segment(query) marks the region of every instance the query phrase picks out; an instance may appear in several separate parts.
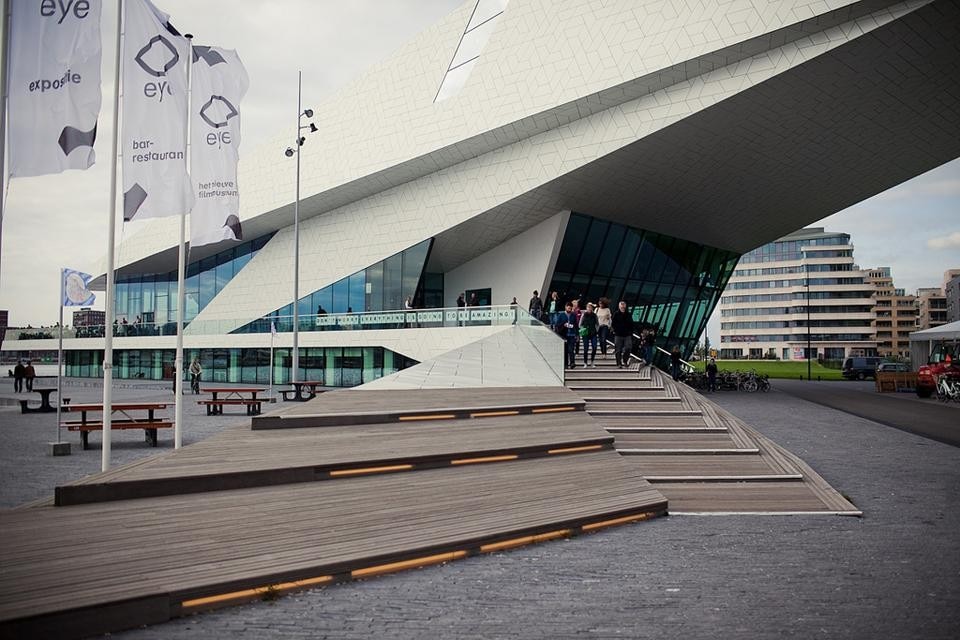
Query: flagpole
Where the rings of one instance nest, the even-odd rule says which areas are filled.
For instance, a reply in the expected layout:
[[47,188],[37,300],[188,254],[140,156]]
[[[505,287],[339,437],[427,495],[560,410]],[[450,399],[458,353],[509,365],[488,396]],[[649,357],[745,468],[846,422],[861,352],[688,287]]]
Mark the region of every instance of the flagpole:
[[269,390],[268,394],[272,402],[273,398],[273,386],[274,346],[275,328],[273,322],[271,322],[271,334],[270,355],[268,372],[269,376]]
[[[177,339],[175,361],[175,373],[177,377],[175,383],[175,449],[181,448],[182,444],[183,420],[183,366],[184,362],[183,353],[183,322],[184,324],[186,251],[185,244],[186,212],[185,207],[180,213],[178,260],[178,300],[177,323]],[[188,43],[187,68],[187,129],[186,136],[187,158],[186,162],[189,168],[191,147],[190,142],[190,131],[192,92],[191,88],[192,44],[192,34],[185,34]]]
[[108,226],[105,305],[105,316],[103,376],[103,399],[102,472],[110,469],[112,422],[113,338],[113,321],[115,317],[114,298],[114,266],[117,188],[118,138],[119,114],[122,8],[123,0],[117,0],[116,46],[115,63],[114,109],[111,133],[111,150],[110,205],[109,222]]
[[6,0],[2,0],[0,8],[0,37],[3,41],[3,46],[0,46],[0,255],[2,255],[2,239],[3,215],[5,203],[7,178],[5,166],[6,144],[6,113],[7,91],[7,55],[10,41],[8,31],[8,12],[9,4]]
[[61,441],[61,430],[60,426],[61,422],[62,400],[62,384],[63,338],[63,304],[65,296],[65,290],[64,271],[61,267],[60,274],[60,298],[58,302],[59,312],[59,334],[58,351],[57,398],[57,409],[56,413],[57,431],[57,444],[59,445]]

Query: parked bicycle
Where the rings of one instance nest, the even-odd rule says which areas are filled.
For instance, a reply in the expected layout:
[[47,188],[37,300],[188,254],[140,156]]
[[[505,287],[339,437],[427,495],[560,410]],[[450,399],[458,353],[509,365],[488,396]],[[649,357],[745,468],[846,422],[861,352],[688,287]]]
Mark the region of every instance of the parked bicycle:
[[[750,393],[759,391],[766,392],[771,388],[768,375],[755,372],[756,371],[718,371],[716,385],[718,390],[731,391],[744,391]],[[686,375],[682,380],[693,388],[701,391],[708,390],[707,374],[698,371]]]
[[947,402],[951,401],[960,402],[960,379],[946,375],[942,375],[938,377],[936,390],[938,400],[942,402]]

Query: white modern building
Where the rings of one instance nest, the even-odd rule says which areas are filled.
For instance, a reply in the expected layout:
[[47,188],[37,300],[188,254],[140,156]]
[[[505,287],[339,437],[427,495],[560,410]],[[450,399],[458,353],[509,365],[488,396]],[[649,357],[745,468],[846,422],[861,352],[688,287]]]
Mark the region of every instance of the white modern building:
[[874,299],[875,286],[868,281],[869,272],[860,270],[855,263],[849,234],[828,232],[819,227],[802,229],[743,255],[721,299],[721,340],[720,353],[722,358],[758,358],[769,357],[788,360],[814,359],[840,360],[851,355],[876,355]]
[[[405,320],[382,313],[403,308],[407,297],[418,308],[453,307],[461,292],[483,304],[507,304],[515,295],[525,309],[532,292],[627,301],[637,321],[657,325],[663,344],[692,349],[741,254],[960,156],[960,8],[954,1],[779,0],[697,4],[678,0],[469,0],[323,103],[314,105],[318,136],[302,147],[299,262],[300,378],[345,385],[361,383],[508,329],[511,322],[441,315]],[[295,160],[283,156],[291,141],[284,134],[240,160],[243,242],[192,249],[187,281],[186,344],[216,380],[264,382],[271,367],[280,379],[289,377],[293,288]],[[176,311],[177,219],[153,220],[122,244],[115,311],[132,326],[118,328],[115,376],[169,376]],[[103,339],[92,337],[67,340],[69,374],[97,376]],[[5,351],[43,348],[42,341],[7,342]],[[270,362],[271,321],[277,324],[274,360]]]

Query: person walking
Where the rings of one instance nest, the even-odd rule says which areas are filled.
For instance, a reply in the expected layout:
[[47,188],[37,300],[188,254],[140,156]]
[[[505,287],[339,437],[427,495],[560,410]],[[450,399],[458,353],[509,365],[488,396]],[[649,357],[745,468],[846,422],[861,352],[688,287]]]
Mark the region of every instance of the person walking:
[[458,310],[457,314],[458,320],[457,324],[461,327],[464,326],[464,320],[465,312],[464,314],[465,300],[464,293],[461,293],[458,297],[456,301],[456,305]]
[[674,345],[671,351],[671,373],[673,380],[678,381],[680,380],[680,374],[681,354],[678,346]]
[[585,367],[596,367],[594,361],[596,356],[598,329],[599,323],[597,314],[595,313],[593,303],[587,303],[586,308],[580,316],[579,325],[579,333],[583,342],[583,358]]
[[573,310],[572,302],[565,305],[565,312],[561,314],[562,321],[561,323],[565,331],[565,360],[566,368],[572,369],[576,367],[576,346],[579,337],[578,332],[577,317]]
[[614,354],[618,368],[628,367],[630,355],[632,348],[632,337],[634,326],[632,315],[627,310],[627,306],[625,301],[620,301],[618,305],[618,310],[612,314],[611,325],[614,336]]
[[716,364],[715,359],[711,357],[705,368],[707,379],[707,392],[715,392],[717,389],[717,380],[718,368]]
[[542,320],[543,308],[543,304],[539,296],[538,291],[534,290],[528,305],[528,312],[535,320]]
[[198,358],[195,357],[189,369],[191,377],[191,388],[194,394],[200,394],[200,384],[202,373],[202,369]]
[[23,391],[24,380],[25,376],[25,368],[22,361],[18,360],[14,370],[14,389],[17,394]]
[[33,391],[33,386],[34,380],[36,373],[31,361],[28,360],[25,367],[24,372],[24,376],[26,388],[27,391]]
[[606,360],[609,339],[611,328],[611,322],[612,314],[609,308],[609,299],[602,296],[599,300],[599,306],[596,311],[598,322],[598,339],[601,352],[601,358]]
[[657,330],[656,326],[650,326],[643,336],[643,358],[647,365],[652,365],[655,352],[655,345]]
[[563,312],[557,291],[552,291],[547,303],[546,312],[549,317],[549,321],[555,332],[560,333],[559,328],[560,324],[560,318]]

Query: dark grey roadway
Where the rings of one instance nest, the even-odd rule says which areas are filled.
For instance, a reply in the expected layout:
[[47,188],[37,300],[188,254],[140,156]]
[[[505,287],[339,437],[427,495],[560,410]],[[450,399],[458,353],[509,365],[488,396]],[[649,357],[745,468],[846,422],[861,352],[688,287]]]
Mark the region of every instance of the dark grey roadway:
[[920,399],[913,393],[898,392],[880,394],[875,391],[874,383],[797,381],[793,380],[777,380],[773,383],[780,389],[796,397],[890,426],[956,446],[960,446],[960,403],[941,403],[934,398]]
[[[895,429],[775,390],[768,394],[715,393],[714,400],[802,458],[866,513],[863,518],[824,516],[674,516],[579,537],[360,582],[349,583],[174,621],[113,636],[138,640],[309,638],[379,639],[496,638],[772,638],[955,639],[960,637],[960,449]],[[2,503],[13,505],[52,491],[53,484],[99,469],[100,450],[78,451],[66,459],[44,455],[51,421],[0,406]],[[205,436],[242,417],[208,417],[191,407],[186,442]],[[123,461],[151,453],[140,437],[119,437],[114,450]],[[123,396],[158,397],[165,391],[125,389]],[[843,389],[863,394],[855,384]],[[160,444],[169,448],[169,435]]]

